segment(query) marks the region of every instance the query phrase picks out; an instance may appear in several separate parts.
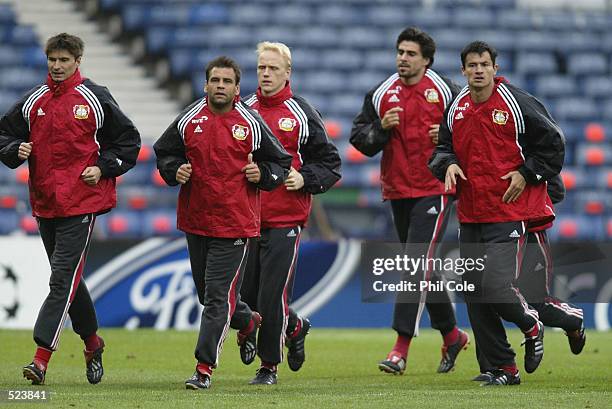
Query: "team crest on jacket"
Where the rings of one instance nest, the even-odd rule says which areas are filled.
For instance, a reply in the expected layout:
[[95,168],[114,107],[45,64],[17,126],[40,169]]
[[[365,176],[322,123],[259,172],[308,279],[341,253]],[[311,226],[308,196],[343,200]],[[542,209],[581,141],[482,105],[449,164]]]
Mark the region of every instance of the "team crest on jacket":
[[425,90],[424,94],[428,103],[438,103],[439,101],[439,96],[438,92],[435,89],[431,88]]
[[245,126],[237,124],[236,124],[232,126],[232,134],[235,139],[242,141],[246,139],[249,133],[249,129]]
[[88,119],[90,110],[90,107],[87,105],[75,105],[73,108],[74,118],[77,119],[82,119],[80,120]]
[[499,109],[494,109],[492,113],[493,121],[495,123],[500,125],[504,125],[507,123],[508,117],[509,115],[507,111],[497,110]]
[[296,124],[296,120],[291,118],[280,118],[278,124],[280,129],[284,131],[289,132],[293,130],[295,128]]

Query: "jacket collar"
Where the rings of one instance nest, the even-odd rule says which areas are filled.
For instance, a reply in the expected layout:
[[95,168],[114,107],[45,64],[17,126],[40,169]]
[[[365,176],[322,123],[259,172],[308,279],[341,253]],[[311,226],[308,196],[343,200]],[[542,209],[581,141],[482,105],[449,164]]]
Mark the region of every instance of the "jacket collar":
[[77,85],[83,82],[83,78],[81,76],[79,69],[77,69],[73,75],[65,80],[61,82],[54,82],[49,73],[46,82],[52,92],[56,95],[62,94],[71,89]]
[[288,80],[284,88],[280,90],[277,94],[270,96],[264,96],[261,91],[261,89],[259,86],[256,92],[257,98],[261,105],[270,107],[275,106],[281,104],[286,100],[293,96],[291,88],[289,81]]

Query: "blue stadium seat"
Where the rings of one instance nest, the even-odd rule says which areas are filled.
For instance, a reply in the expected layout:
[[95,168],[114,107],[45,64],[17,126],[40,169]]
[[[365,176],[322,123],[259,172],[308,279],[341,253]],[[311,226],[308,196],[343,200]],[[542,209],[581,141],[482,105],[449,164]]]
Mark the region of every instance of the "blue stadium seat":
[[509,8],[505,10],[499,10],[497,14],[497,26],[504,29],[519,30],[528,30],[533,27],[532,15],[526,10],[517,9]]
[[432,67],[435,70],[440,73],[457,71],[461,69],[461,63],[460,54],[456,52],[448,51],[437,51],[434,56],[434,63]]
[[312,8],[310,7],[297,4],[289,4],[273,9],[273,14],[272,21],[273,21],[284,26],[288,26],[293,27],[302,25],[309,26],[313,23],[320,23],[322,22],[315,18]]
[[0,25],[15,25],[16,21],[16,16],[14,11],[11,5],[9,4],[0,4]]
[[542,53],[518,53],[516,59],[515,70],[520,73],[525,74],[552,74],[557,72],[557,63],[553,54],[541,52]]
[[303,79],[302,88],[306,92],[316,93],[319,92],[325,94],[332,94],[339,91],[343,91],[346,87],[346,76],[339,72],[335,71],[322,71],[318,72],[314,72],[304,75]]
[[241,26],[245,25],[254,26],[265,26],[273,21],[272,17],[273,15],[272,10],[264,5],[258,4],[240,4],[238,5],[233,5],[229,11],[230,20],[233,24]]
[[39,44],[37,35],[34,30],[31,26],[21,25],[16,25],[14,26],[9,25],[5,26],[0,26],[0,44],[11,44],[19,46],[36,46]]
[[19,217],[18,212],[14,209],[6,209],[0,208],[0,235],[4,235],[12,233],[19,229]]
[[589,240],[599,240],[603,238],[603,219],[597,217],[577,216],[570,214],[559,214],[554,222],[552,228],[548,230],[551,241],[566,241]]
[[[250,29],[243,27],[222,26],[218,26],[213,30],[208,31],[207,35],[204,39],[200,39],[208,45],[213,44],[218,48],[229,47],[252,47],[255,45],[252,33]],[[205,43],[197,43],[201,45]]]
[[554,105],[553,116],[559,119],[564,119],[584,121],[589,121],[598,120],[601,115],[601,109],[591,100],[579,97],[565,97],[557,100]]
[[464,31],[448,28],[444,28],[442,29],[436,30],[431,33],[432,37],[434,38],[438,48],[441,49],[454,50],[459,55],[460,51],[470,42],[481,39],[476,32]]
[[329,104],[330,106],[329,98],[322,94],[317,92],[312,93],[303,88],[299,83],[297,86],[293,87],[294,92],[299,95],[300,95],[308,100],[310,104],[314,106],[321,114],[325,119],[329,114]]
[[[253,40],[260,41],[282,42],[288,45],[292,50],[296,45],[301,44],[300,39],[300,33],[293,30],[287,30],[286,27],[276,26],[262,26],[264,25],[254,27],[253,32]],[[252,46],[256,46],[255,41]]]
[[352,72],[348,75],[347,88],[350,91],[362,94],[360,101],[362,102],[366,92],[390,76],[393,71],[393,65],[387,67],[389,71],[373,71],[369,70]]
[[341,45],[349,48],[362,49],[378,49],[390,46],[387,40],[386,32],[375,28],[375,27],[354,27],[341,29],[339,41]]
[[363,53],[357,50],[347,49],[340,49],[321,52],[319,59],[319,64],[325,69],[350,70],[352,71],[361,69],[364,61],[364,57]]
[[[388,71],[390,76],[395,70],[395,53],[391,47],[383,51],[371,51],[366,55],[365,60],[365,68],[371,70]],[[386,78],[381,78],[380,81],[381,81]]]
[[492,10],[480,7],[481,8],[459,8],[455,9],[452,17],[454,24],[457,28],[466,28],[472,30],[489,28],[494,26],[496,21],[496,13]]
[[[391,27],[403,27],[406,23],[406,19],[414,13],[414,9],[406,8],[403,3],[400,5],[395,5],[391,6],[385,5],[378,5],[371,7],[366,11],[364,13],[367,20],[367,26],[378,26],[386,28]],[[400,33],[397,31],[396,35]]]
[[[601,190],[605,189],[612,190],[612,167],[602,169],[596,173],[595,177],[596,181],[596,187]],[[607,209],[608,213],[612,211],[612,209]]]
[[335,95],[330,98],[328,109],[328,114],[332,115],[354,117],[359,113],[362,107],[363,99],[363,94],[353,94],[343,93],[340,95]]
[[0,87],[9,90],[20,93],[23,93],[36,85],[44,82],[46,78],[46,70],[22,67],[17,67],[13,68],[8,68],[0,69]]
[[539,97],[551,97],[572,96],[577,94],[577,87],[573,77],[569,76],[553,75],[544,75],[537,78],[535,86],[535,94]]
[[612,78],[603,75],[602,76],[588,77],[584,78],[584,89],[586,96],[594,98],[609,98],[612,94]]
[[332,2],[328,2],[327,5],[318,8],[315,18],[315,20],[318,24],[330,26],[346,27],[357,26],[361,26],[368,22],[365,14],[358,8],[345,5],[336,4]]
[[299,70],[303,70],[316,69],[320,66],[320,52],[313,49],[301,47],[299,48],[291,49],[292,59],[292,68]]
[[340,42],[340,38],[339,30],[330,27],[320,26],[314,26],[309,28],[304,28],[296,30],[296,36],[293,43],[297,47],[308,47],[314,49],[323,49],[336,47],[341,44],[345,45]]
[[412,25],[420,27],[427,31],[444,28],[448,27],[452,22],[450,10],[443,8],[435,8],[422,8],[414,10],[408,15],[404,16],[406,19],[406,25]]
[[534,31],[523,31],[515,35],[514,38],[516,49],[522,51],[539,51],[548,52],[557,48],[558,42],[558,35],[552,32]]
[[21,97],[21,94],[7,89],[2,87],[2,92],[0,92],[0,116],[4,115],[7,111],[17,103]]
[[548,30],[552,31],[561,30],[570,32],[575,30],[578,25],[576,17],[576,13],[560,11],[547,11],[534,16],[535,20],[539,22],[539,26],[544,30]]
[[605,57],[601,54],[589,53],[577,53],[569,56],[568,61],[568,72],[571,74],[583,76],[594,75],[605,75],[608,71],[608,65]]
[[602,36],[596,33],[578,32],[571,32],[560,36],[560,40],[564,43],[563,51],[570,52],[602,52]]
[[118,178],[117,183],[120,186],[144,186],[148,184],[150,180],[150,174],[156,167],[155,163],[140,163],[128,172],[122,175]]

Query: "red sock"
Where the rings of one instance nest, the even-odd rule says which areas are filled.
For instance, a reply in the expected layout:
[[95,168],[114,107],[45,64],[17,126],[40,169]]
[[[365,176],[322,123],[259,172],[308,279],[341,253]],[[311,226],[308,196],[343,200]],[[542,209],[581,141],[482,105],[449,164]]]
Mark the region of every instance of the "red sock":
[[277,365],[269,362],[262,361],[261,366],[261,367],[266,368],[272,371],[277,371]]
[[532,328],[525,332],[523,333],[528,337],[534,337],[538,335],[539,331],[539,327],[537,323]]
[[289,336],[289,338],[293,338],[297,336],[300,332],[302,327],[302,321],[300,317],[297,321],[296,326],[294,330]]
[[444,345],[447,346],[454,344],[457,342],[459,335],[459,331],[457,327],[455,325],[452,330],[445,334],[441,334],[443,335]]
[[84,339],[85,347],[86,351],[94,351],[101,347],[102,346],[102,342],[100,337],[95,333]]
[[400,355],[401,357],[406,358],[411,341],[412,337],[409,337],[398,335],[396,342],[390,354],[396,353]]
[[36,351],[35,354],[33,361],[36,365],[40,367],[44,370],[46,370],[53,351],[39,346]]
[[512,374],[513,375],[515,375],[519,372],[518,371],[516,364],[512,364],[510,365],[504,365],[500,366],[500,370],[501,369]]
[[212,375],[212,369],[211,365],[202,362],[198,362],[196,369],[199,373],[204,374],[206,374],[210,376]]

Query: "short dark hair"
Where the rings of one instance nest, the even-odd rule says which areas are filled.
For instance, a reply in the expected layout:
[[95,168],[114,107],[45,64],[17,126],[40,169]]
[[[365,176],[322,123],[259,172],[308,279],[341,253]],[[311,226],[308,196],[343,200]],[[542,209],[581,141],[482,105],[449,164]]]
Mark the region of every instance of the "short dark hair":
[[76,59],[82,56],[84,51],[84,43],[82,39],[76,36],[69,34],[65,33],[61,33],[48,39],[46,43],[45,52],[47,56],[54,51],[64,50],[70,53]]
[[396,49],[399,48],[400,43],[404,41],[411,41],[419,44],[423,57],[430,59],[429,63],[426,68],[432,67],[434,60],[434,55],[436,50],[436,46],[435,42],[431,36],[425,32],[418,28],[414,27],[408,27],[402,31],[399,35],[397,39],[396,45]]
[[232,68],[234,71],[236,79],[237,86],[240,82],[241,74],[241,70],[239,65],[232,59],[226,56],[220,56],[210,61],[206,67],[206,81],[208,82],[210,75],[211,70],[214,68]]
[[481,41],[474,41],[465,46],[461,53],[461,57],[462,67],[466,68],[465,67],[465,63],[467,55],[471,53],[478,53],[476,54],[481,55],[488,51],[491,58],[493,65],[495,65],[497,54],[497,52],[494,47],[490,46],[488,43]]

